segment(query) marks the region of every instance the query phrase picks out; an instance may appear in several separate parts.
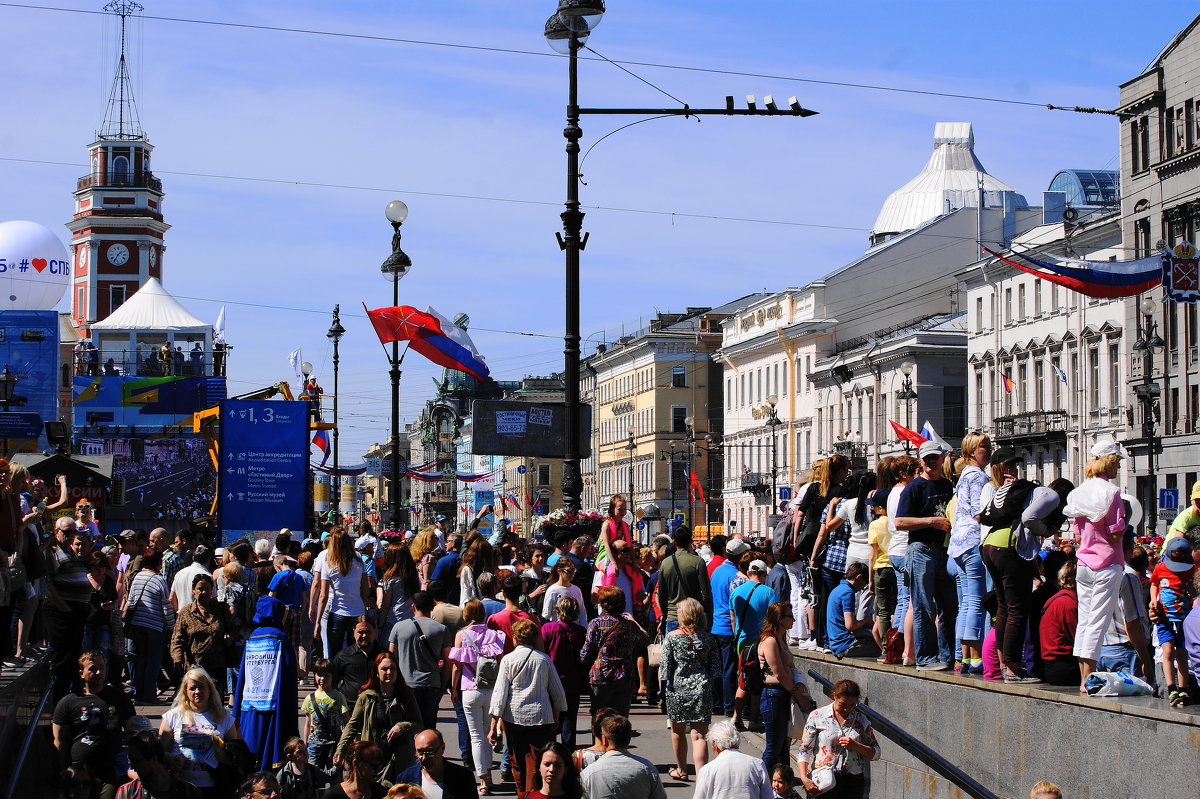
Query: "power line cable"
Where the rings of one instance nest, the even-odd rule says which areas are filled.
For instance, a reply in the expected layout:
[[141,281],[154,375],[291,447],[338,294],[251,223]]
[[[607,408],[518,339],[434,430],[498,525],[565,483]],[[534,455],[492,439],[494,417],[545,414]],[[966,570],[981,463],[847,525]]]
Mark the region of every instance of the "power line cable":
[[[939,91],[886,86],[846,81],[840,81],[672,64],[626,60],[611,60],[597,54],[598,58],[584,58],[591,61],[606,61],[617,66],[635,66],[731,76],[758,78],[836,87],[909,94],[1040,108],[1048,110],[1064,110],[1082,113],[1114,113],[1102,109],[1074,106],[1060,106],[1049,103]],[[446,48],[560,59],[568,57],[557,53],[495,47],[323,30],[154,15],[138,15],[147,20],[298,34],[421,46]],[[0,2],[0,7],[92,15],[108,15],[103,11],[89,10],[7,2]]]

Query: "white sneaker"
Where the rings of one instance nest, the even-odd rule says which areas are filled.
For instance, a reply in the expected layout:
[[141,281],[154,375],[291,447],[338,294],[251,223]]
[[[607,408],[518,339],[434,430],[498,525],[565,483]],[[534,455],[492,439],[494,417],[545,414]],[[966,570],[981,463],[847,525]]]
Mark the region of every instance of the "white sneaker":
[[819,647],[814,639],[804,639],[799,645],[800,649],[808,651],[815,651]]

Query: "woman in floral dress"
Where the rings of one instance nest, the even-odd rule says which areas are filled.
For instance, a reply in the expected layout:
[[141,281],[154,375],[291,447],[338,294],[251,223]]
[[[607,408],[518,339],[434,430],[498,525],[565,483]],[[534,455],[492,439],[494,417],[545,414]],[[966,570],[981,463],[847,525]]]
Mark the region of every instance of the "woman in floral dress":
[[857,708],[861,693],[860,685],[850,680],[840,680],[831,688],[831,704],[812,711],[807,719],[797,756],[800,780],[806,790],[812,795],[819,792],[813,773],[826,767],[832,769],[835,782],[833,787],[820,795],[829,799],[863,799],[865,790],[865,763],[880,758],[880,749],[869,721]]
[[716,639],[708,632],[709,626],[703,607],[697,600],[689,598],[679,603],[677,610],[679,627],[664,638],[661,662],[662,675],[666,685],[666,704],[676,764],[668,773],[675,779],[687,782],[687,748],[686,729],[690,724],[692,753],[697,771],[707,762],[708,749],[705,738],[712,715],[712,684],[721,678],[722,668]]

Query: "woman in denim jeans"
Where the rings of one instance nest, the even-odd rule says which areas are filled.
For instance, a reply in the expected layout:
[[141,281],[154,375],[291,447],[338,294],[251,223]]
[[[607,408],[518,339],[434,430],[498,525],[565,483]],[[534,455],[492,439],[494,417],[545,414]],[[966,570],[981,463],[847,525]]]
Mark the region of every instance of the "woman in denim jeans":
[[987,588],[987,573],[980,553],[981,531],[979,516],[982,509],[981,495],[990,478],[984,470],[990,461],[992,446],[987,436],[979,433],[971,433],[963,438],[962,453],[967,465],[959,476],[955,492],[957,498],[956,511],[947,554],[957,568],[956,581],[959,597],[956,636],[961,642],[961,674],[982,673],[982,640],[984,635],[985,615],[981,606],[981,599]]
[[320,620],[325,609],[329,611],[327,624],[328,640],[327,656],[334,654],[351,643],[351,633],[358,617],[365,614],[367,609],[367,597],[374,605],[374,597],[370,591],[370,581],[363,569],[363,565],[356,555],[350,538],[342,528],[335,527],[330,536],[325,560],[320,564],[316,577],[320,580],[319,597],[313,618],[314,622]]
[[786,635],[794,620],[791,603],[775,602],[767,608],[758,645],[758,660],[764,676],[764,688],[761,695],[760,708],[764,726],[765,740],[762,762],[769,775],[776,765],[788,763],[790,711],[792,701],[799,704],[804,712],[811,712],[816,706],[803,682],[799,678],[799,670],[795,668],[793,656],[786,643]]
[[917,459],[909,455],[896,457],[890,466],[895,482],[889,491],[886,504],[888,529],[891,536],[887,553],[897,579],[897,601],[892,620],[892,627],[901,631],[904,638],[903,665],[915,665],[915,646],[908,585],[905,575],[905,557],[907,552],[908,532],[897,530],[895,523],[900,496],[906,486],[915,476],[921,465]]

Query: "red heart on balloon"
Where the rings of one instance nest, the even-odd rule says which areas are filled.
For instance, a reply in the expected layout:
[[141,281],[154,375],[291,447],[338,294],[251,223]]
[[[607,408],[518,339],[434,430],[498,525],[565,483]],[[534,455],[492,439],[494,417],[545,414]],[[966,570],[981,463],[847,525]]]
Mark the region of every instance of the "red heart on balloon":
[[36,258],[31,262],[36,271],[40,273],[48,266],[48,262],[46,259]]

